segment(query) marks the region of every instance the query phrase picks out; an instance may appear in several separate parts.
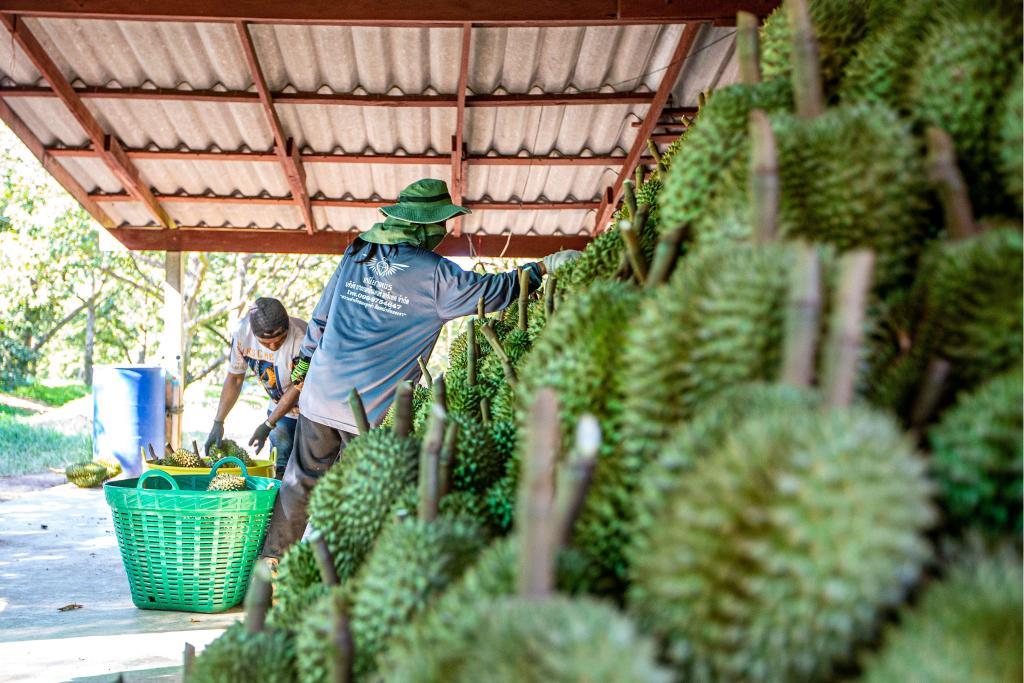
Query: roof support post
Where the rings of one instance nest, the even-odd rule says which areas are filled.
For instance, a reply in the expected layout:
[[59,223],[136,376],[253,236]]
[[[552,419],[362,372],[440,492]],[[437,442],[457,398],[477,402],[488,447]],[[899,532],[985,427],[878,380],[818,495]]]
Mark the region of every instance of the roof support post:
[[306,176],[299,152],[292,138],[285,138],[281,122],[274,106],[272,95],[268,87],[256,53],[254,44],[246,22],[240,21],[235,23],[251,74],[275,141],[275,151],[286,175],[293,199],[299,208],[308,234],[312,235],[316,227],[306,183]]
[[611,188],[611,199],[606,203],[602,201],[602,207],[596,216],[595,235],[603,232],[612,213],[622,194],[624,181],[632,175],[646,146],[646,141],[655,128],[684,63],[691,51],[704,22],[692,22],[685,25],[670,61],[633,144],[619,173]]
[[182,251],[164,251],[163,309],[164,327],[160,348],[167,386],[166,395],[165,439],[176,449],[181,446],[183,409],[182,395],[185,381],[184,354],[184,299],[183,295],[185,255]]
[[101,158],[122,185],[135,199],[143,204],[160,226],[174,229],[175,223],[154,197],[149,187],[141,178],[137,169],[127,156],[119,141],[106,132],[51,58],[47,54],[32,32],[17,15],[0,14],[0,20],[48,83],[55,94],[63,103],[82,128]]
[[[465,187],[465,178],[467,169],[464,142],[465,114],[472,24],[464,23],[462,30],[462,35],[457,93],[455,133],[452,137],[451,180],[451,188],[452,202],[461,206]],[[454,220],[453,235],[461,238],[463,216],[456,216]]]

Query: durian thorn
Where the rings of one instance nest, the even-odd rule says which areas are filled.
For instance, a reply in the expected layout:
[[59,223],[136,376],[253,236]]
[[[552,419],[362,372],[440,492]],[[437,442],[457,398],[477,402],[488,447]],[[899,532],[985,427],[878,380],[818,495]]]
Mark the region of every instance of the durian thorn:
[[875,257],[873,252],[865,249],[848,252],[841,259],[839,282],[827,346],[824,388],[827,406],[833,408],[850,406],[853,400],[856,388],[866,307],[871,285]]
[[930,360],[923,377],[911,411],[910,424],[912,433],[918,438],[923,434],[924,430],[942,399],[951,368],[950,363],[944,359],[936,357]]
[[480,404],[480,408],[481,420],[485,425],[491,423],[490,401],[486,397],[481,399]]
[[259,560],[255,565],[252,572],[249,588],[244,599],[246,612],[245,623],[245,632],[251,635],[258,633],[264,630],[267,612],[271,605],[272,591],[270,566],[266,560]]
[[467,362],[466,366],[467,372],[467,385],[470,387],[475,387],[477,383],[477,365],[478,351],[476,333],[476,323],[470,319],[467,335]]
[[338,585],[340,581],[334,561],[326,542],[326,540],[319,531],[314,531],[310,536],[309,541],[314,552],[314,556],[318,567],[323,584],[330,587]]
[[964,240],[977,235],[980,231],[973,217],[973,211],[965,181],[956,161],[954,141],[944,130],[936,127],[929,127],[926,131],[927,149],[926,165],[929,180],[936,190],[944,211],[944,220],[948,238],[954,241]]
[[652,139],[648,139],[646,142],[649,151],[659,167],[663,166],[662,165],[662,158],[656,145]]
[[196,650],[194,645],[186,641],[184,648],[183,655],[182,681],[188,681],[191,675],[196,655]]
[[755,109],[749,116],[749,133],[751,141],[750,174],[751,221],[755,243],[766,244],[773,242],[777,238],[780,197],[780,186],[777,150],[771,124],[766,113]]
[[438,468],[438,494],[439,500],[448,494],[451,489],[451,473],[457,449],[459,426],[456,422],[449,422],[446,427],[442,447],[440,454]]
[[634,188],[634,182],[628,179],[623,182],[623,188],[624,192],[623,197],[623,207],[628,210],[627,219],[632,220],[637,212],[637,206]]
[[352,411],[357,428],[360,434],[367,434],[370,430],[370,426],[363,402],[357,390],[353,389],[349,396],[349,404]]
[[394,401],[396,405],[396,410],[393,430],[395,434],[401,437],[408,437],[412,431],[412,424],[413,420],[412,409],[413,388],[411,383],[407,381],[402,381],[397,386],[395,392]]
[[434,520],[438,515],[439,469],[439,459],[444,440],[446,416],[443,410],[435,404],[431,410],[427,431],[421,446],[419,466],[419,487],[418,518],[422,521],[429,522]]
[[481,327],[481,332],[498,358],[502,367],[503,373],[507,383],[514,387],[517,385],[517,377],[515,371],[507,354],[502,346],[492,325],[486,324]]
[[530,279],[530,269],[524,268],[518,268],[519,297],[518,302],[518,329],[523,332],[526,332],[528,327],[528,310]]
[[419,357],[417,360],[423,378],[427,387],[432,386],[433,382],[432,376],[427,367],[427,365],[423,357]]
[[813,379],[822,305],[822,266],[818,250],[806,243],[798,243],[794,245],[795,251],[795,266],[792,274],[783,350],[783,359],[780,379],[783,383],[799,387],[810,387]]
[[353,673],[352,669],[355,658],[355,647],[345,597],[341,595],[335,595],[332,607],[334,619],[333,627],[334,649],[330,664],[330,679],[332,683],[351,683],[353,679]]
[[819,47],[808,6],[808,0],[785,0],[792,37],[793,87],[796,113],[803,118],[816,118],[825,112],[825,104],[819,55]]
[[737,59],[739,70],[739,82],[748,85],[753,85],[761,82],[758,28],[760,22],[756,15],[743,11],[737,11],[736,26],[737,26],[735,43]]
[[557,284],[557,276],[554,274],[548,274],[544,293],[545,297],[545,314],[548,319],[553,315],[555,308]]
[[554,589],[555,533],[551,523],[553,519],[555,465],[559,455],[560,435],[559,422],[560,414],[557,396],[551,388],[541,388],[534,396],[529,411],[523,474],[518,493],[518,511],[516,517],[516,531],[521,543],[517,579],[517,592],[523,598],[543,598],[549,596]]
[[640,245],[639,236],[644,227],[649,209],[648,204],[640,204],[632,224],[625,221],[620,222],[619,227],[633,273],[639,285],[644,287],[648,274],[648,266]]
[[482,321],[485,319],[486,315],[484,297],[480,296],[477,302],[477,315],[478,319]]
[[443,410],[447,410],[446,393],[446,382],[444,374],[441,374],[434,382],[432,386],[432,403],[440,406]]
[[678,258],[681,245],[688,231],[686,226],[681,225],[662,234],[656,246],[651,268],[648,274],[646,285],[646,289],[653,289],[667,281],[672,273]]
[[583,414],[577,424],[574,449],[568,462],[560,468],[557,490],[558,504],[558,542],[563,548],[571,543],[573,529],[581,513],[591,484],[601,442],[601,431],[599,423],[593,415]]

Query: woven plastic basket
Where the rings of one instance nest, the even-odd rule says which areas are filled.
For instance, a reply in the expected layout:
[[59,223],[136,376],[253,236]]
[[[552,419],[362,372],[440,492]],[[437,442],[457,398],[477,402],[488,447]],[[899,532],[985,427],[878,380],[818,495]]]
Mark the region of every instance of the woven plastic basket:
[[[266,533],[279,485],[276,479],[250,476],[242,462],[233,457],[222,460],[206,475],[172,476],[160,470],[148,470],[140,478],[106,482],[104,488],[107,502],[111,506],[115,529],[134,604],[141,609],[175,610],[213,613],[231,608],[243,600],[251,570]],[[228,492],[209,492],[204,490],[223,464],[239,467],[246,479],[247,490]]]

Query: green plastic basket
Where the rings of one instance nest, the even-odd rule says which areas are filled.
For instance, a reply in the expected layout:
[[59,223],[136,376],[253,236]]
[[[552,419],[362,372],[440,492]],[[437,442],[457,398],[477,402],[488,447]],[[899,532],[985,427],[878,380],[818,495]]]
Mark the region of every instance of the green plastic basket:
[[[208,474],[173,476],[159,470],[148,470],[140,478],[106,482],[104,488],[107,502],[111,506],[115,530],[134,604],[141,609],[175,610],[212,613],[230,609],[243,599],[254,562],[265,536],[280,483],[272,478],[249,476],[244,464],[231,456],[219,462]],[[244,472],[247,490],[228,492],[209,492],[205,490],[220,466],[232,462]]]

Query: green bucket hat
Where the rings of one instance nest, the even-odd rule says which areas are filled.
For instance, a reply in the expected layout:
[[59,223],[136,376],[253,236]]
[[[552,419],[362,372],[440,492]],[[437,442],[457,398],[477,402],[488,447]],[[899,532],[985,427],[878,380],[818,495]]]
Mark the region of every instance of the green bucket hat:
[[413,223],[422,224],[442,223],[458,215],[470,214],[470,210],[452,203],[447,184],[440,179],[420,179],[405,188],[399,194],[398,203],[380,208],[381,212],[388,216]]

